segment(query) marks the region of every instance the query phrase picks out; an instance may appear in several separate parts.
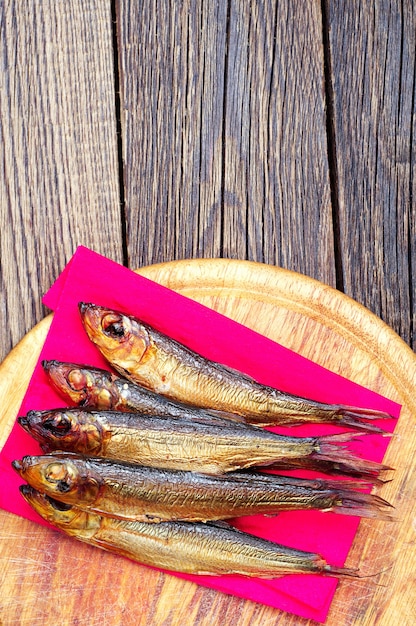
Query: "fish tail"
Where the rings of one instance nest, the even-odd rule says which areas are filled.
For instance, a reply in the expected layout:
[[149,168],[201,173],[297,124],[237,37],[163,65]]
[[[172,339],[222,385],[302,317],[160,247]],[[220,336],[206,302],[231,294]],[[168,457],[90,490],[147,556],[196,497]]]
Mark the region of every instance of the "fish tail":
[[329,565],[326,565],[322,573],[326,575],[339,577],[356,578],[362,578],[364,577],[361,573],[358,568],[351,568],[337,567]]
[[395,419],[394,416],[384,411],[360,408],[358,407],[350,407],[341,405],[337,412],[339,416],[339,423],[344,426],[371,433],[382,433],[387,432],[379,426],[371,423],[371,420],[388,420]]
[[362,573],[358,568],[350,568],[338,567],[326,564],[323,568],[321,573],[328,576],[335,576],[340,578],[344,577],[349,578],[354,578],[363,579],[370,578],[374,579],[375,577],[380,575],[391,569],[391,566],[383,570],[372,573],[366,574]]
[[341,489],[339,492],[339,498],[332,510],[336,513],[341,513],[345,515],[350,515],[377,519],[385,521],[396,521],[395,516],[390,512],[394,507],[389,502],[377,495],[368,493],[350,491]]
[[334,463],[337,467],[342,468],[345,473],[351,472],[357,476],[378,476],[381,472],[394,469],[389,466],[373,461],[361,458],[343,446],[356,438],[357,434],[343,433],[339,435],[330,435],[316,438],[317,450],[310,456],[319,461],[325,461]]
[[300,459],[289,459],[282,461],[275,462],[267,466],[267,469],[278,470],[308,470],[315,471],[326,474],[345,476],[349,476],[357,479],[357,483],[363,486],[363,482],[373,485],[381,486],[389,481],[381,478],[372,471],[367,471],[356,469],[339,461],[333,461],[316,458],[305,457]]

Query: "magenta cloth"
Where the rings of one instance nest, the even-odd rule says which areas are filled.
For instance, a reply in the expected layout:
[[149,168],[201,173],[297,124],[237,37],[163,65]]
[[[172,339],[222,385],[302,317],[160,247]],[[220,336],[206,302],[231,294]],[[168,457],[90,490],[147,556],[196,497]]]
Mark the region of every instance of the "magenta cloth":
[[[49,332],[31,380],[19,414],[23,415],[30,409],[46,409],[63,406],[63,401],[49,384],[40,364],[41,359],[54,359],[88,364],[110,369],[83,329],[77,306],[79,301],[91,302],[120,310],[136,316],[210,359],[221,362],[246,373],[263,383],[277,387],[291,393],[330,403],[343,403],[388,411],[397,418],[400,410],[399,405],[344,378],[331,372],[265,337],[194,301],[143,277],[81,246],[44,298],[44,304],[55,312]],[[296,548],[321,553],[332,565],[343,566],[359,523],[359,518],[312,511],[283,513],[273,517],[253,516],[235,520],[235,525],[246,531]],[[324,622],[337,584],[336,578],[313,575],[292,575],[273,580],[249,579],[236,576],[212,577],[174,574],[203,585],[287,611],[308,619]],[[39,523],[45,523],[26,503],[17,491],[22,479],[11,469],[10,462],[27,454],[40,454],[40,447],[16,424],[0,456],[0,507]],[[389,440],[374,434],[354,441],[354,449],[368,459],[381,461]],[[314,425],[292,428],[289,433],[302,436],[342,432],[338,427]],[[383,424],[390,431],[394,430],[395,419]],[[288,429],[276,427],[275,432],[288,433]]]

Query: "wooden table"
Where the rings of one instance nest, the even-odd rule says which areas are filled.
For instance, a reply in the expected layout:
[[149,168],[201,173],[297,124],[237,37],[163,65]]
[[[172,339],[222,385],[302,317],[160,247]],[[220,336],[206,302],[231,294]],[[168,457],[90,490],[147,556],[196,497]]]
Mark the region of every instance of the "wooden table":
[[[47,313],[40,300],[80,243],[132,268],[180,259],[215,258],[246,259],[294,270],[346,293],[381,318],[414,350],[416,343],[416,294],[415,49],[416,15],[413,3],[365,2],[220,1],[140,2],[125,0],[32,0],[25,2],[0,0],[0,112],[1,134],[0,207],[0,303],[3,321],[0,343],[0,359]],[[164,577],[154,577],[145,589],[132,590],[117,559],[111,559],[112,573],[106,572],[100,592],[81,554],[62,569],[54,569],[60,551],[71,554],[66,541],[35,525],[1,511],[0,624],[213,624],[307,624],[291,616]],[[343,615],[343,624],[386,624],[367,611],[365,617]],[[416,601],[399,611],[402,624],[411,623]],[[65,615],[58,613],[65,597]],[[47,553],[39,566],[39,552]]]

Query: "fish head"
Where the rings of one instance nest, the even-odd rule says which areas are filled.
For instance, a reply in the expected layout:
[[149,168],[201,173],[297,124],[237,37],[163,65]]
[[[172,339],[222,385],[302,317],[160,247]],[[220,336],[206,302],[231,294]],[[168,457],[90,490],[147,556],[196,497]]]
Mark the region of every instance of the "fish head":
[[80,302],[79,309],[84,327],[89,337],[96,345],[105,358],[124,374],[130,363],[139,363],[145,356],[151,344],[151,340],[148,331],[138,320],[131,316],[101,306]]
[[113,408],[117,401],[117,395],[114,390],[113,380],[115,376],[109,371],[78,364],[55,361],[43,361],[42,366],[57,390],[64,396],[69,399],[78,406],[90,406],[101,409],[108,409]]
[[49,450],[69,450],[73,452],[80,452],[86,454],[98,455],[102,448],[104,440],[104,435],[102,423],[96,419],[93,412],[88,412],[75,408],[73,409],[58,409],[39,411],[33,410],[28,412],[26,416],[18,416],[18,423],[35,439],[42,444]]
[[58,501],[38,491],[29,485],[25,484],[20,486],[20,493],[29,505],[44,519],[55,526],[59,527],[69,535],[74,535],[80,539],[87,539],[93,536],[100,527],[101,519],[98,515],[85,512],[72,506]]
[[63,455],[24,456],[22,460],[16,460],[12,462],[12,466],[29,485],[47,495],[62,502],[75,505],[78,501],[85,505],[95,502],[99,495],[102,484],[102,480],[88,465],[81,457],[67,453]]

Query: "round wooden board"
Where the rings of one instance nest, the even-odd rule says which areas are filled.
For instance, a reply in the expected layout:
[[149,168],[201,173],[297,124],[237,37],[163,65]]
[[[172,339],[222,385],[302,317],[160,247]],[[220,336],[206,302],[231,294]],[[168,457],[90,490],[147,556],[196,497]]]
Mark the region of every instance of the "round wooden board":
[[[326,623],[331,626],[411,624],[415,618],[416,558],[415,550],[416,454],[415,429],[416,399],[416,356],[394,332],[366,309],[334,289],[296,273],[256,263],[217,259],[180,261],[142,268],[138,273],[196,300],[252,328],[328,368],[374,390],[403,405],[395,436],[390,443],[385,462],[396,468],[393,481],[383,486],[380,493],[397,507],[399,521],[392,524],[363,519],[346,564],[386,572],[375,579],[340,582]],[[313,623],[273,609],[224,595],[149,569],[75,542],[55,532],[5,512],[0,511],[1,563],[0,624],[84,625],[99,624],[123,625],[176,624],[300,625]],[[4,443],[12,426],[53,316],[48,316],[27,334],[0,366],[1,415],[0,420],[0,446]]]

